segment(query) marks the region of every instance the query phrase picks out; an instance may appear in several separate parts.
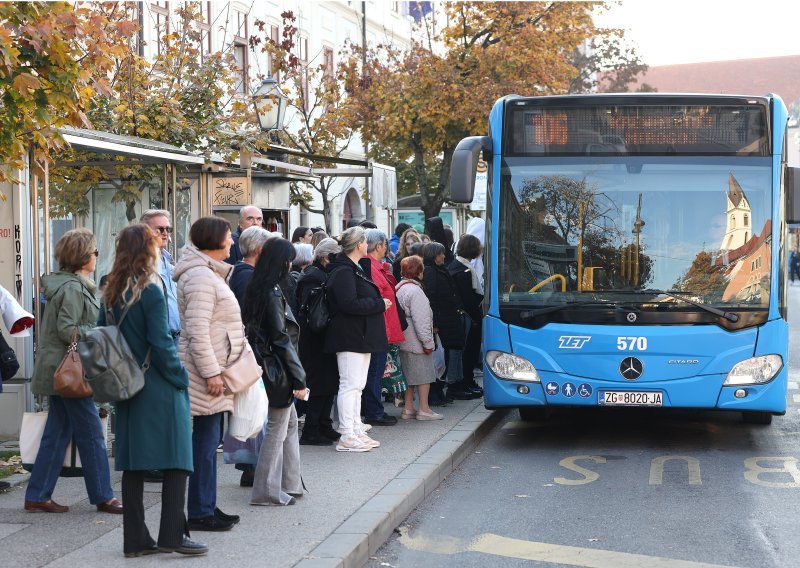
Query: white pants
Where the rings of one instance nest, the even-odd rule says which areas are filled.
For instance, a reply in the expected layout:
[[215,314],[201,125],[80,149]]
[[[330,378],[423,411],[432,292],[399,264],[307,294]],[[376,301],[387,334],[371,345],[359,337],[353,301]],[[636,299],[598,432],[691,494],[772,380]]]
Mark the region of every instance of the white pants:
[[344,436],[363,433],[363,425],[361,418],[361,394],[366,384],[371,355],[370,353],[345,352],[336,353],[340,379],[339,389],[337,399],[337,405],[339,420],[339,433]]

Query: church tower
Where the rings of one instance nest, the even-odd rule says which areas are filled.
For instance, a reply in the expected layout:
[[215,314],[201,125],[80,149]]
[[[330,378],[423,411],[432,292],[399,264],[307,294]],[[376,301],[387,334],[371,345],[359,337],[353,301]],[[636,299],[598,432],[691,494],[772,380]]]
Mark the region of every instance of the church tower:
[[751,225],[752,217],[750,204],[740,185],[733,175],[729,171],[729,188],[726,195],[727,201],[727,208],[726,212],[727,228],[721,244],[720,249],[725,250],[732,250],[740,247],[746,243],[752,236],[752,229]]

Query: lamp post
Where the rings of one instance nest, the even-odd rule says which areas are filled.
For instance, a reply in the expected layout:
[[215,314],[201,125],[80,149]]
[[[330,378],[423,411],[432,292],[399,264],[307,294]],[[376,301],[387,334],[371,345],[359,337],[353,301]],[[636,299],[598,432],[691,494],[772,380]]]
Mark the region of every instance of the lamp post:
[[260,127],[264,132],[279,130],[283,129],[283,123],[288,97],[283,93],[275,79],[271,77],[266,77],[253,95],[254,106],[258,119]]

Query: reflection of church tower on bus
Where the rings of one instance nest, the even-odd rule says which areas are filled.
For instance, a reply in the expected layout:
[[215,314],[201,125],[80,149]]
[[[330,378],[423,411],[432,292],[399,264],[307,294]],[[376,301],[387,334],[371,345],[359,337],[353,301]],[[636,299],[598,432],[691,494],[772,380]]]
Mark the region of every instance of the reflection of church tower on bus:
[[720,249],[725,250],[731,250],[736,249],[748,242],[752,235],[751,218],[751,208],[748,200],[739,183],[735,178],[732,173],[729,173],[729,188],[726,195],[727,201],[727,209],[726,214],[727,226],[726,231],[721,244]]

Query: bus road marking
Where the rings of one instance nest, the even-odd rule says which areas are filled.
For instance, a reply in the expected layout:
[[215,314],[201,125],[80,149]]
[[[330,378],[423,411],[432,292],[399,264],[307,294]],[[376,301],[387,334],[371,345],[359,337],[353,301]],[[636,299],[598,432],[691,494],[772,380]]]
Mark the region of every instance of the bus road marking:
[[513,539],[490,533],[481,534],[469,541],[446,535],[427,535],[411,536],[407,526],[401,526],[399,541],[407,549],[424,552],[449,555],[467,552],[476,552],[496,556],[585,568],[734,568],[727,565],[712,564],[592,548],[559,545],[550,543]]

